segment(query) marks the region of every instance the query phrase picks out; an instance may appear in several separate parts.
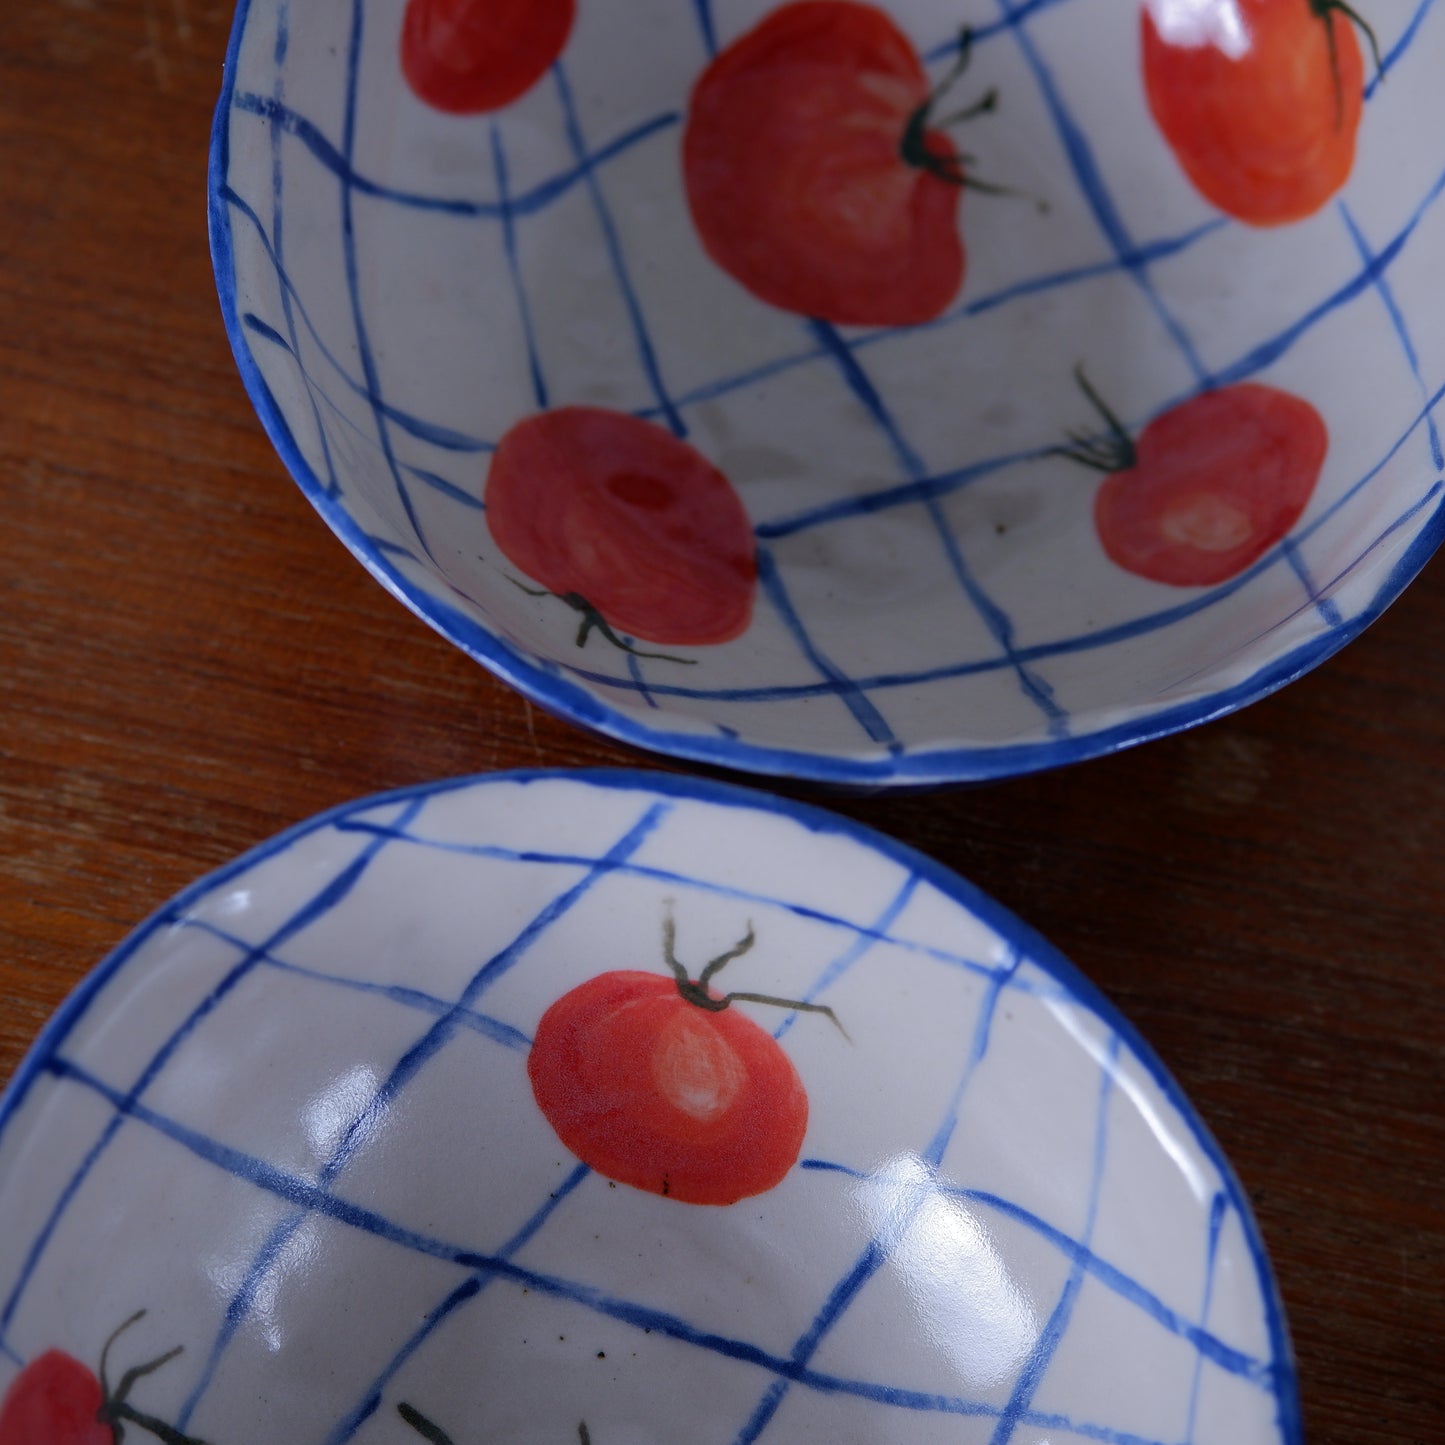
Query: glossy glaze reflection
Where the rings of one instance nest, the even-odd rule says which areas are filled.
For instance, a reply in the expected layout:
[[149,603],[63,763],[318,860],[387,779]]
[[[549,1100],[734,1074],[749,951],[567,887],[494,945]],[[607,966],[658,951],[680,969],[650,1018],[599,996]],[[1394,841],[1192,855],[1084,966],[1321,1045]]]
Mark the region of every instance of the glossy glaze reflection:
[[359,802],[265,846],[176,900],[102,968],[44,1037],[0,1110],[0,1393],[16,1416],[35,1405],[37,1372],[60,1382],[44,1399],[139,1426],[125,1406],[185,1440],[404,1441],[433,1427],[455,1442],[593,1440],[991,1441],[1043,1433],[1217,1445],[1293,1445],[1300,1439],[1288,1343],[1263,1254],[1238,1183],[1165,1073],[1079,975],[1013,919],[922,857],[823,813],[695,780],[607,774],[491,776]]

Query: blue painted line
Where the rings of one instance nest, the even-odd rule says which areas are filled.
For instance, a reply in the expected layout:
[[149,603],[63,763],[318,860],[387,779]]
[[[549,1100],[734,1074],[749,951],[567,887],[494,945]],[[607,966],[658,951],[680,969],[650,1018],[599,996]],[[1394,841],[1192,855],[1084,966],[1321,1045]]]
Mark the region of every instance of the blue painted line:
[[677,127],[681,118],[676,112],[658,115],[633,127],[605,145],[577,159],[572,166],[505,203],[425,195],[384,186],[355,171],[349,158],[336,148],[311,121],[269,97],[242,92],[232,101],[236,110],[256,116],[298,140],[342,185],[352,187],[357,193],[409,209],[467,218],[501,220],[506,213],[521,217],[542,211],[599,167],[663,132]]
[[1275,362],[1324,319],[1375,285],[1401,253],[1426,215],[1445,191],[1445,172],[1441,173],[1408,220],[1386,245],[1350,279],[1296,321],[1256,346],[1230,366],[1208,378],[1207,386],[1220,387],[1249,377]]
[[338,1422],[326,1439],[326,1445],[339,1445],[354,1438],[355,1434],[375,1413],[381,1404],[384,1389],[394,1375],[437,1328],[480,1293],[485,1282],[484,1276],[473,1272],[424,1317],[421,1324],[360,1402]]
[[[594,1287],[522,1267],[511,1261],[464,1248],[398,1225],[378,1213],[328,1193],[306,1179],[215,1140],[137,1102],[127,1109],[127,1117],[152,1129],[204,1161],[274,1197],[414,1253],[467,1268],[486,1278],[494,1277],[577,1306],[646,1333],[654,1333],[686,1345],[771,1372],[822,1393],[843,1394],[902,1409],[971,1416],[997,1417],[998,1407],[966,1399],[837,1376],[800,1367],[747,1341],[701,1329],[681,1317],[608,1294]],[[1020,1422],[1068,1432],[1109,1445],[1173,1445],[1105,1427],[1069,1420],[1061,1415],[1026,1412]],[[124,1102],[119,1094],[74,1063],[56,1056],[46,1062],[45,1071],[90,1090],[118,1106]]]
[[639,657],[634,652],[627,652],[626,657],[626,665],[631,679],[638,693],[647,706],[656,710],[659,706],[643,674]]
[[921,457],[902,432],[871,379],[831,323],[811,318],[806,325],[816,340],[822,354],[833,360],[850,390],[885,438],[907,478],[914,482],[922,482],[928,475],[928,470]]
[[[987,1191],[939,1183],[940,1193],[961,1203],[986,1208],[1024,1226],[1058,1250],[1073,1264],[1079,1264],[1091,1277],[1172,1334],[1182,1338],[1213,1365],[1260,1388],[1271,1389],[1274,1382],[1271,1367],[1259,1359],[1228,1344],[1198,1324],[1177,1313],[1135,1279],[1035,1213],[1010,1200]],[[856,1180],[868,1179],[869,1172],[829,1160],[812,1158],[801,1160],[798,1167],[811,1171],[837,1173]]]
[[[186,890],[133,933],[94,970],[45,1027],[0,1102],[0,1139],[20,1115],[35,1084],[43,1078],[71,1078],[118,1105],[126,1101],[118,1089],[78,1074],[58,1053],[102,992],[158,933],[174,926],[222,888],[312,836],[348,822],[372,820],[386,808],[422,808],[433,799],[498,785],[510,788],[551,785],[563,780],[574,787],[702,802],[714,807],[777,814],[811,833],[869,848],[921,877],[1034,962],[1038,971],[1076,1005],[1090,1009],[1114,1029],[1191,1133],[1238,1215],[1263,1294],[1267,1326],[1276,1354],[1270,1370],[1287,1445],[1301,1442],[1293,1371],[1278,1296],[1245,1196],[1221,1153],[1157,1058],[1105,997],[1045,941],[967,883],[922,854],[848,820],[804,804],[693,776],[606,770],[565,772],[525,772],[456,779],[400,790],[333,809],[267,841]],[[314,1200],[317,1213],[385,1238],[388,1242],[472,1269],[485,1268],[488,1258],[412,1232],[345,1201],[319,1197],[315,1184],[231,1149],[138,1103],[126,1115],[162,1133],[201,1159],[258,1188],[295,1202]],[[556,1278],[524,1275],[514,1267],[498,1266],[499,1274],[642,1329],[653,1328],[691,1345],[711,1349],[715,1340],[728,1357],[777,1362],[749,1343],[705,1335],[688,1323]],[[997,1417],[998,1410],[972,1401],[828,1375],[811,1369],[796,1372],[799,1382],[816,1391],[845,1394],[902,1409]],[[1020,1423],[1119,1445],[1158,1445],[1108,1428],[1029,1410]]]
[[1051,738],[1067,737],[1069,730],[1069,713],[1057,702],[1052,686],[1034,670],[1023,663],[1017,647],[1011,618],[986,592],[965,560],[955,534],[949,526],[938,498],[930,498],[925,505],[944,544],[947,557],[955,578],[1003,651],[1025,694],[1046,717]]
[[992,456],[950,471],[867,493],[824,503],[755,526],[755,536],[769,541],[792,536],[818,527],[871,515],[898,507],[939,500],[982,480],[1019,465],[1040,460],[1054,451],[1053,446]]
[[[872,1237],[849,1271],[836,1283],[806,1331],[798,1339],[789,1357],[793,1366],[806,1368],[824,1339],[886,1262],[924,1203],[923,1192],[892,1226],[893,1238]],[[921,1158],[935,1176],[954,1132],[966,1091],[987,1050],[990,1028],[1005,979],[1014,977],[1023,960],[1016,951],[1004,975],[992,980],[981,999],[970,1049],[937,1128]],[[734,1440],[734,1445],[752,1445],[772,1423],[793,1382],[791,1378],[780,1377],[771,1382]]]
[[[621,875],[640,878],[725,899],[747,906],[774,910],[842,930],[866,945],[880,944],[931,959],[944,965],[966,971],[987,980],[1011,971],[1011,967],[1003,969],[920,942],[890,935],[875,924],[866,924],[782,897],[692,877],[659,866],[624,862],[606,866]],[[568,868],[605,866],[586,855],[530,850],[516,850],[497,845],[469,844],[448,840],[434,840],[410,831],[358,819],[341,819],[334,824],[339,832],[355,832],[444,852],[508,862]],[[1038,987],[1015,980],[1008,985],[1036,996]]]
[[[1012,619],[986,592],[971,571],[936,496],[927,495],[924,503],[956,581],[1010,664],[1026,696],[1044,713],[1052,733],[1057,737],[1067,732],[1067,713],[1056,703],[1051,686],[1019,662],[1014,643]],[[905,437],[867,373],[830,323],[811,319],[808,326],[838,366],[848,386],[882,432],[911,483],[924,487],[929,481],[926,464]]]
[[299,362],[300,358],[293,344],[275,328],[252,313],[247,313],[243,318],[244,323],[252,332],[291,354]]
[[510,195],[509,172],[500,124],[494,120],[490,127],[490,135],[495,182],[502,212],[503,241],[508,270],[516,300],[528,356],[528,364],[536,405],[539,410],[547,410],[549,406],[549,393],[541,365],[535,328],[527,290],[522,275],[518,251],[515,220]]
[[[1008,1445],[1033,1399],[1053,1357],[1067,1330],[1085,1273],[1081,1265],[1075,1261],[1053,1311],[1021,1368],[1013,1388],[990,1437],[989,1445]],[[1101,1084],[1098,1098],[1092,1174],[1081,1244],[1086,1247],[1090,1245],[1096,1221],[1108,1141],[1108,1112],[1121,1041],[1115,1034],[1110,1038],[1106,1062],[1101,1069]]]
[[[701,385],[674,398],[674,405],[680,410],[755,386],[768,379],[824,358],[822,348],[807,348]],[[656,404],[636,409],[634,415],[646,420],[653,420],[662,415],[662,408]]]
[[4,1338],[0,1336],[0,1355],[9,1360],[17,1366],[23,1369],[26,1363],[25,1359],[16,1352]]
[[[430,488],[446,495],[453,501],[472,510],[486,510],[481,496],[467,492],[436,473],[409,463],[401,463],[402,470]],[[330,411],[339,423],[369,446],[374,445],[374,438],[355,419],[345,413],[326,392],[318,387],[311,387],[311,394]],[[274,329],[249,313],[242,320],[246,327],[284,350],[289,350],[286,341]],[[416,554],[396,542],[367,535],[374,544],[415,561],[420,561]],[[479,444],[474,450],[484,449],[485,444]],[[302,365],[293,352],[293,359]],[[383,405],[383,412],[392,410]]]
[[390,539],[374,534],[364,534],[367,540],[379,553],[404,560],[419,566],[424,565],[421,558],[404,546]]
[[[870,1241],[847,1274],[838,1281],[807,1331],[798,1341],[790,1357],[790,1362],[797,1367],[805,1367],[827,1334],[887,1260],[887,1251],[876,1241]],[[752,1445],[770,1425],[797,1376],[781,1376],[770,1383],[749,1418],[734,1438],[735,1445]]]
[[[400,1059],[353,1121],[318,1175],[318,1188],[327,1191],[359,1151],[372,1139],[398,1096],[462,1026],[462,1014],[469,1012],[487,990],[519,963],[539,937],[647,839],[671,810],[671,804],[655,801],[640,818],[575,884],[556,896],[502,949],[476,971],[456,1001]],[[222,1359],[242,1322],[249,1316],[259,1291],[288,1244],[307,1217],[307,1210],[296,1210],[278,1224],[255,1256],[247,1275],[233,1295],[200,1376],[176,1420],[177,1427],[183,1431],[211,1383]]]
[[[1226,218],[1213,218],[1181,234],[1140,244],[1133,252],[1086,265],[1068,268],[1020,281],[963,303],[935,319],[906,328],[884,328],[847,337],[843,343],[855,352],[908,337],[914,333],[952,326],[1017,300],[1144,266],[1185,252],[1197,242],[1232,224]],[[827,359],[829,352],[819,344],[697,387],[674,399],[680,409],[743,390],[801,366]],[[659,414],[656,407],[640,409],[636,414],[648,420]]]
[[484,511],[485,507],[480,492],[469,492],[436,473],[420,467],[409,464],[402,464],[402,470],[414,477],[428,487],[459,505],[471,510]]
[[594,178],[597,171],[607,163],[659,135],[681,125],[682,116],[675,112],[667,112],[651,118],[632,127],[614,139],[578,158],[572,167],[514,198],[510,208],[514,217],[530,216],[544,210],[576,185]]
[[[482,1271],[474,1271],[430,1311],[418,1327],[372,1382],[357,1405],[343,1417],[326,1439],[325,1445],[346,1445],[380,1405],[387,1386],[406,1363],[445,1320],[483,1292],[496,1276]],[[593,1171],[579,1163],[562,1183],[498,1252],[498,1259],[511,1259],[532,1239],[562,1204]]]
[[[1017,658],[1025,663],[1090,651],[1154,632],[1213,606],[1280,562],[1285,555],[1282,544],[1225,584],[1184,603],[1090,633],[1019,648]],[[1292,537],[1296,545],[1307,539],[1376,478],[1445,397],[1443,384],[1383,457],[1366,474]],[[989,658],[900,674],[883,674],[854,679],[856,686],[871,692],[994,671],[1012,664],[1008,658]],[[767,701],[817,694],[810,684],[784,688],[691,690],[668,684],[653,684],[656,694],[728,701]],[[1341,577],[1442,497],[1442,483],[1437,483],[1371,540]],[[1379,600],[1366,613],[1352,619],[1320,643],[1305,644],[1305,649],[1324,647],[1332,653],[1384,608]],[[1002,770],[1014,769],[1035,747],[1028,745],[1018,750],[990,749]],[[1406,564],[1418,569],[1439,538],[1425,536],[1421,553]],[[581,674],[607,686],[626,687],[626,680],[601,674]],[[1099,746],[1098,736],[1078,738],[1080,758]],[[1217,711],[1235,706],[1229,699],[1242,690],[1218,694]],[[1379,596],[1394,597],[1387,581]],[[1329,594],[1337,578],[1320,589]],[[1070,748],[1058,761],[1076,756]],[[1248,683],[1242,689],[1254,695]],[[1310,664],[1296,664],[1301,671]],[[1292,672],[1280,676],[1282,683]]]
[[[882,939],[887,937],[892,926],[915,893],[920,880],[916,874],[910,874],[884,908],[872,922],[866,933],[860,931],[844,951],[829,963],[802,996],[802,1002],[813,1003],[853,969],[860,960]],[[796,1009],[788,1014],[774,1031],[774,1038],[782,1039],[795,1025],[800,1015]]]
[[1423,21],[1433,5],[1434,0],[1420,0],[1408,24],[1398,40],[1382,58],[1381,72],[1370,79],[1365,88],[1364,95],[1367,101],[1372,99],[1384,78],[1404,56],[1411,46]]
[[1200,386],[1204,385],[1207,373],[1191,337],[1163,301],[1149,277],[1147,266],[1137,262],[1138,250],[1109,192],[1086,135],[1071,115],[1052,72],[1033,41],[1019,7],[1010,0],[996,0],[1004,19],[1013,22],[1010,29],[1037,83],[1079,187],[1100,228],[1121,264],[1137,285]]
[[1295,541],[1287,536],[1280,545],[1284,556],[1300,581],[1310,601],[1327,627],[1336,627],[1341,625],[1343,619],[1337,604],[1332,598],[1322,595]]
[[[1068,2],[1068,0],[1027,0],[1001,19],[969,29],[970,44],[977,45],[1012,31],[1035,14]],[[960,47],[960,39],[956,36],[947,41],[934,46],[927,50],[922,57],[926,64],[956,57]]]
[[[872,742],[886,743],[898,740],[881,713],[858,684],[821,652],[804,627],[787,592],[770,551],[759,545],[755,557],[759,584],[804,657],[829,684],[826,690],[837,696],[850,712]],[[665,688],[656,686],[655,691],[663,693]]]
[[[222,190],[222,198],[255,227],[282,289],[300,317],[315,346],[348,390],[380,409],[389,421],[430,444],[448,450],[468,452],[488,452],[494,449],[493,444],[419,418],[391,406],[382,399],[369,394],[365,385],[350,374],[320,335],[285,269],[280,264],[260,219],[248,204],[228,187]],[[240,323],[293,355],[299,367],[303,365],[299,356],[277,329],[251,312],[240,314]],[[318,395],[337,415],[349,420],[317,382]]]
[[1178,1314],[1131,1276],[1094,1253],[1090,1248],[1008,1199],[983,1191],[960,1189],[958,1198],[987,1207],[1032,1229],[1066,1255],[1072,1263],[1085,1269],[1094,1279],[1174,1335],[1178,1335],[1210,1363],[1225,1372],[1263,1389],[1274,1389],[1277,1383],[1272,1366],[1254,1356],[1230,1345],[1200,1325]]
[[[256,949],[244,940],[205,920],[198,918],[178,918],[174,926],[205,933],[244,954],[256,954],[257,960],[275,971],[348,991],[376,996],[409,1009],[439,1017],[454,1011],[456,1007],[453,1002],[405,985],[383,984],[331,973],[290,962],[268,949]],[[524,1052],[530,1049],[531,1039],[519,1029],[492,1016],[471,1010],[463,1010],[458,1015],[459,1024],[480,1036],[511,1049]]]
[[[66,1184],[27,1253],[20,1271],[0,1313],[0,1336],[8,1331],[16,1310],[61,1219],[128,1116],[126,1105],[137,1103],[192,1034],[257,965],[263,952],[271,951],[323,916],[348,896],[387,841],[381,838],[368,839],[361,852],[318,892],[305,902],[256,950],[249,951],[175,1029],[142,1070],[117,1109]],[[398,821],[405,825],[413,819],[422,805],[419,798],[405,807]]]
[[[1445,509],[1438,509],[1362,611],[1322,637],[1312,638],[1263,666],[1246,681],[1124,725],[1098,728],[1088,734],[1027,743],[908,752],[895,742],[886,756],[828,757],[716,735],[670,730],[638,717],[611,713],[581,684],[589,682],[635,690],[636,682],[577,669],[567,671],[513,648],[478,621],[388,562],[388,557],[412,555],[393,544],[374,542],[340,505],[298,449],[289,424],[239,332],[235,288],[235,258],[228,188],[231,118],[236,112],[239,47],[250,15],[250,0],[239,0],[212,135],[208,218],[222,310],[237,362],[266,429],[308,497],[365,564],[417,612],[509,682],[579,724],[637,746],[674,752],[697,763],[749,767],[862,786],[916,787],[1030,771],[1094,756],[1231,711],[1264,695],[1333,653],[1379,614],[1445,535]],[[1430,4],[1416,6],[1406,32],[1389,51],[1386,69],[1403,57]],[[1035,5],[1015,4],[992,30],[1020,34]],[[576,182],[560,176],[518,199],[546,205],[545,187]],[[954,677],[1009,664],[965,661]],[[853,340],[854,347],[887,340],[890,332]],[[782,700],[789,693],[763,690],[757,700]]]
[[[665,387],[654,347],[630,272],[613,216],[594,168],[589,168],[584,177],[595,215],[602,233],[616,283],[629,317],[640,362],[655,399],[668,426],[677,437],[687,437],[688,430]],[[559,60],[552,68],[563,115],[565,131],[579,165],[586,160],[588,152],[573,94],[562,64]]]
[[966,1090],[987,1053],[993,1022],[1002,992],[1012,983],[1024,961],[1022,955],[1015,950],[1009,963],[991,977],[980,1004],[973,1037],[963,1073],[958,1082],[943,1121],[922,1157],[935,1173],[940,1169],[955,1130]]
[[[1374,279],[1374,286],[1384,306],[1418,387],[1422,400],[1428,400],[1428,393],[1417,352],[1405,318],[1399,307],[1387,276],[1380,272]],[[1338,210],[1366,270],[1373,266],[1375,257],[1361,229],[1347,206],[1341,201]],[[1432,461],[1437,472],[1445,471],[1445,453],[1433,413],[1427,410],[1427,423]]]
[[[1224,1219],[1228,1206],[1228,1201],[1223,1191],[1217,1191],[1211,1200],[1206,1247],[1203,1287],[1199,1318],[1201,1329],[1207,1327],[1212,1302],[1219,1243]],[[1183,1445],[1193,1445],[1197,1420],[1199,1396],[1204,1357],[1201,1352],[1195,1359],[1187,1408]]]
[[[284,265],[283,215],[284,207],[281,133],[273,128],[270,135],[272,194],[272,251],[279,271]],[[335,499],[342,491],[336,470],[328,436],[317,399],[317,389],[304,364],[300,370],[321,450],[327,491]],[[277,10],[277,30],[273,55],[276,72],[274,98],[279,105],[284,99],[284,64],[289,45],[289,0],[282,0]],[[293,299],[287,287],[278,281],[278,289],[292,354],[299,360],[299,344]]]
[[[1186,252],[1198,242],[1231,225],[1226,218],[1218,217],[1203,223],[1177,236],[1164,238],[1141,244],[1108,260],[1065,269],[1015,283],[967,303],[935,321],[924,323],[921,329],[932,329],[959,319],[980,315],[1016,300],[1122,272],[1131,273],[1146,269],[1157,262]],[[881,337],[867,336],[855,345],[871,344]]]
[[1374,538],[1354,560],[1343,568],[1326,584],[1324,591],[1330,592],[1398,532],[1413,521],[1420,513],[1438,503],[1445,494],[1445,479],[1435,483],[1424,496]]
[[716,55],[718,49],[711,0],[693,0],[694,7],[705,53],[710,57]]
[[[344,181],[341,186],[341,238],[344,269],[358,351],[368,398],[383,394],[362,303],[354,218],[355,189]],[[346,65],[346,97],[342,154],[350,171],[354,151],[359,99],[359,67],[364,38],[364,0],[353,0],[351,32]],[[392,444],[389,425],[379,407],[373,402],[371,408],[382,454],[390,472],[394,489],[416,541],[430,560],[435,560],[409,489],[401,473]]]

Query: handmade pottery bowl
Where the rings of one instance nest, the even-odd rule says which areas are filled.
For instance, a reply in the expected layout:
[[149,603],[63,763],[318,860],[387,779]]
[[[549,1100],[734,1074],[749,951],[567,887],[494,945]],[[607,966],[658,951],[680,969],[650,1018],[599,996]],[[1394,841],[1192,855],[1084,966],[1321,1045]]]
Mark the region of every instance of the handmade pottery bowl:
[[213,140],[210,214],[220,298],[244,380],[281,455],[321,514],[378,579],[440,631],[541,705],[618,740],[699,762],[859,786],[921,786],[993,778],[1098,754],[1216,716],[1271,691],[1338,649],[1400,592],[1445,531],[1436,408],[1445,374],[1445,301],[1434,262],[1445,242],[1445,98],[1429,60],[1445,43],[1445,13],[1427,3],[1345,7],[1292,0],[823,0],[645,0],[493,6],[479,0],[241,0]]
[[625,773],[493,775],[369,799],[309,822],[203,880],[156,915],[94,973],[46,1030],[0,1106],[0,1440],[68,1440],[61,1418],[156,1424],[164,1440],[590,1445],[771,1440],[852,1445],[1064,1440],[1270,1445],[1302,1439],[1285,1323],[1246,1199],[1215,1144],[1148,1048],[1066,961],[967,884],[911,851],[830,815],[714,784]]

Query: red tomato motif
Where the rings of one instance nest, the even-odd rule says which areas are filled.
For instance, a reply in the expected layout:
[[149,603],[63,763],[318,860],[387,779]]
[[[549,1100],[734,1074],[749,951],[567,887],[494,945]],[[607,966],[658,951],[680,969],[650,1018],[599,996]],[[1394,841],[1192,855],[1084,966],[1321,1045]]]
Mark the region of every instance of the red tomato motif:
[[752,928],[735,946],[710,962],[695,981],[675,958],[673,921],[669,912],[663,924],[664,954],[672,976],[629,970],[612,971],[586,981],[552,1004],[542,1016],[529,1056],[528,1071],[536,1101],[566,1147],[596,1171],[615,1181],[688,1203],[726,1205],[775,1187],[797,1161],[808,1119],[808,1100],[797,1071],[775,1038],[730,1005],[740,999],[825,1015],[842,1030],[830,1007],[754,993],[716,994],[708,983],[722,967],[754,945]]
[[841,324],[908,325],[936,317],[959,291],[966,263],[957,220],[962,168],[948,135],[928,127],[932,96],[916,50],[882,9],[850,0],[802,0],[778,8],[716,57],[694,87],[683,143],[686,192],[696,228],[711,258],[753,294],[779,308]]
[[108,1383],[107,1360],[114,1341],[147,1314],[142,1309],[125,1321],[111,1335],[102,1348],[99,1377],[79,1361],[57,1349],[46,1351],[19,1372],[0,1401],[0,1445],[112,1445],[124,1436],[125,1423],[133,1424],[171,1445],[204,1445],[130,1403],[128,1396],[134,1385],[182,1352],[179,1347],[155,1359],[127,1370],[113,1394]]
[[685,999],[673,978],[639,971],[613,971],[587,981],[553,1004],[542,1018],[529,1058],[529,1073],[537,1102],[566,1147],[605,1177],[685,1202],[724,1205],[773,1188],[797,1161],[809,1110],[802,1083],[782,1047],[760,1026],[732,1008],[713,1012]]
[[400,47],[402,71],[416,95],[432,106],[450,113],[473,114],[496,110],[518,99],[549,69],[564,48],[574,20],[576,0],[409,0],[404,16]]
[[58,1350],[50,1350],[31,1361],[12,1381],[0,1405],[0,1445],[113,1445],[114,1435],[110,1424],[99,1419],[105,1400],[100,1381],[83,1363]]
[[623,413],[588,407],[566,407],[529,417],[506,432],[494,455],[485,488],[488,527],[498,546],[511,562],[547,589],[582,609],[593,609],[611,628],[652,642],[687,645],[718,644],[738,636],[749,624],[756,578],[753,533],[742,504],[725,476],[689,445],[655,425]]
[[1181,586],[1210,586],[1236,576],[1289,533],[1314,491],[1329,444],[1325,424],[1313,406],[1292,394],[1260,384],[1246,383],[1200,394],[1151,421],[1097,493],[1094,510],[1097,533],[1109,557],[1126,570],[1155,581]]
[[1353,27],[1359,24],[1374,45],[1374,36],[1343,0],[1146,0],[1141,17],[1144,82],[1152,114],[1191,182],[1215,207],[1250,224],[1268,226],[1296,221],[1315,212],[1345,183],[1352,169],[1363,101],[1364,65]]

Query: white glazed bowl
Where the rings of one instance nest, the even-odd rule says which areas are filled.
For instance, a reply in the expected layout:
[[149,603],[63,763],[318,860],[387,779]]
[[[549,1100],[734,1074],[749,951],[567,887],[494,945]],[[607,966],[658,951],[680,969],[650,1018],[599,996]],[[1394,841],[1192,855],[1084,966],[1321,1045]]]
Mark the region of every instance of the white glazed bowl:
[[[1428,4],[1369,5],[1383,69],[1340,9],[1323,21],[1298,0],[1297,34],[1269,44],[1313,56],[1313,92],[1283,105],[1327,153],[1358,133],[1349,179],[1266,224],[1198,159],[1189,115],[1168,125],[1147,90],[1183,95],[1177,72],[1148,64],[1135,0],[896,0],[888,11],[826,2],[783,46],[784,68],[769,73],[757,57],[792,22],[772,0],[581,0],[557,62],[512,101],[468,115],[436,108],[438,62],[413,90],[401,65],[404,0],[241,0],[215,128],[210,185],[213,246],[224,313],[245,382],[284,460],[322,515],[378,579],[449,638],[546,708],[618,740],[699,762],[861,786],[923,786],[1000,777],[1101,753],[1207,719],[1260,697],[1333,653],[1397,596],[1445,530],[1434,407],[1445,379],[1445,303],[1434,262],[1445,239],[1445,98],[1429,60],[1445,42],[1445,15]],[[1012,187],[1011,196],[963,190],[904,162],[896,122],[950,72],[963,23],[974,26],[970,65],[929,112],[929,126],[996,91],[997,107],[953,128],[970,179]],[[1148,0],[1180,58],[1210,36],[1228,50],[1265,0]],[[1082,444],[1103,465],[1127,461],[1077,373],[1140,446],[1131,503],[1061,449]],[[816,235],[804,190],[837,163],[861,192],[826,195]],[[795,102],[822,115],[796,144],[780,138]],[[1338,91],[1319,79],[1329,24],[1342,67]],[[1226,90],[1220,105],[1244,127],[1260,107]],[[613,427],[587,433],[578,408],[608,413]],[[522,8],[566,17],[569,0]]]
[[[577,1445],[651,1445],[766,1440],[857,1445],[1066,1440],[1268,1445],[1302,1440],[1285,1323],[1245,1195],[1181,1092],[1114,1009],[1039,938],[955,876],[895,843],[821,812],[715,784],[623,773],[492,775],[367,799],[302,825],[201,881],[159,912],[96,971],[49,1025],[0,1104],[0,1438],[69,1440],[48,1415],[9,1435],[47,1376],[92,1416],[107,1397],[209,1445],[419,1441],[403,1407],[459,1445]],[[755,936],[710,982],[739,996],[721,1013],[687,1003],[664,963],[666,918],[690,975]],[[127,1385],[126,1374],[181,1350]],[[747,995],[804,1001],[804,1012]]]

